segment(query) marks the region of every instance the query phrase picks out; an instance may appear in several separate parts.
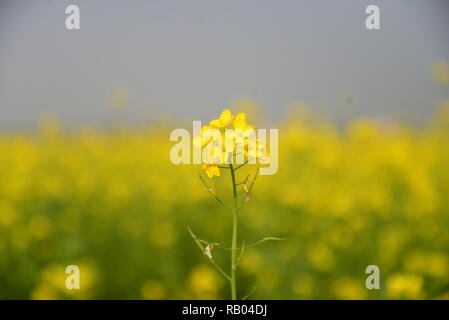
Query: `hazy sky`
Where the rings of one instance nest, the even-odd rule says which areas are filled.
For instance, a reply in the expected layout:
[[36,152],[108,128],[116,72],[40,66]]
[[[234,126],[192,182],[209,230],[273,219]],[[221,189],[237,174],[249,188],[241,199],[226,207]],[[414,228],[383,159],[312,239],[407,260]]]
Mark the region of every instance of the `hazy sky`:
[[[236,98],[252,98],[262,103],[270,120],[284,116],[287,103],[297,101],[308,104],[319,113],[333,115],[340,113],[346,97],[351,97],[356,107],[354,114],[380,117],[392,115],[423,117],[431,112],[437,100],[449,96],[449,87],[435,85],[430,76],[431,63],[438,59],[449,60],[449,2],[444,0],[347,1],[323,0],[294,1],[278,0],[197,0],[125,1],[99,0],[91,1],[0,0],[0,127],[21,127],[31,125],[45,112],[51,112],[67,123],[101,123],[111,119],[111,111],[107,106],[106,96],[114,87],[126,87],[129,91],[129,106],[123,113],[126,118],[135,121],[163,114],[174,117],[200,119],[208,119]],[[71,4],[79,5],[81,13],[81,30],[69,31],[65,28],[65,7]],[[371,32],[365,28],[365,7],[373,3],[380,7],[381,30]]]

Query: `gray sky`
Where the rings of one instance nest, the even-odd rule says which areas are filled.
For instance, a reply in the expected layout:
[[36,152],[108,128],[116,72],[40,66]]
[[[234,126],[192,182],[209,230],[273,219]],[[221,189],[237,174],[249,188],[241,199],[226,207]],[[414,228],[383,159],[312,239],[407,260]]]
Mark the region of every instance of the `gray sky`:
[[[438,59],[449,60],[449,2],[442,0],[349,1],[321,0],[297,1],[277,0],[196,0],[126,1],[100,0],[90,1],[0,0],[0,128],[31,126],[44,112],[51,112],[68,124],[103,123],[111,119],[111,111],[107,106],[106,96],[113,87],[127,87],[129,91],[129,107],[120,115],[133,123],[161,115],[182,118],[209,119],[236,98],[250,98],[259,101],[264,107],[268,118],[276,120],[284,116],[287,103],[298,101],[308,104],[319,114],[334,116],[340,113],[346,97],[351,97],[356,107],[351,116],[407,116],[422,118],[429,114],[438,100],[449,96],[449,87],[435,85],[430,76],[431,63]],[[365,7],[370,4],[380,5],[381,30],[371,32],[365,28]],[[79,5],[81,13],[81,30],[69,31],[65,28],[65,7],[70,4]]]

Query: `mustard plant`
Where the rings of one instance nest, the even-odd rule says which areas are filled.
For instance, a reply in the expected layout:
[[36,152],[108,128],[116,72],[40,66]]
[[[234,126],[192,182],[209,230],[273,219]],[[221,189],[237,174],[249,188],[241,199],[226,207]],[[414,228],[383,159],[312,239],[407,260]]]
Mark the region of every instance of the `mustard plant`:
[[[233,201],[231,205],[225,203],[214,188],[210,186],[206,178],[200,173],[199,177],[207,192],[222,206],[232,213],[232,224],[231,247],[225,247],[216,242],[211,242],[198,238],[189,227],[188,230],[190,234],[202,252],[212,264],[226,279],[230,283],[231,299],[237,300],[237,271],[239,264],[246,249],[266,241],[283,239],[275,237],[267,237],[248,245],[243,241],[238,247],[238,219],[242,206],[251,199],[252,191],[259,174],[260,165],[268,165],[270,160],[267,146],[264,140],[257,137],[255,127],[246,123],[246,113],[239,113],[233,116],[230,110],[226,109],[221,114],[219,118],[212,120],[209,124],[202,127],[200,135],[194,138],[194,148],[198,148],[202,153],[202,168],[208,178],[221,177],[221,170],[229,171]],[[212,252],[214,248],[230,251],[230,273],[226,272],[222,267],[217,264],[213,257]],[[251,178],[249,174],[240,182],[237,178],[237,170],[248,164],[256,164],[256,170]],[[246,299],[255,289],[241,299]]]

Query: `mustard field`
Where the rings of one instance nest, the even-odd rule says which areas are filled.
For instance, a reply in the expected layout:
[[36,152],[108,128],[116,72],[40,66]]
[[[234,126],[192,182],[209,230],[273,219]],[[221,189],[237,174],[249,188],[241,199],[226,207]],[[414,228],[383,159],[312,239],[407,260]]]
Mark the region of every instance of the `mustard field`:
[[[227,299],[230,294],[226,281],[201,252],[186,230],[189,226],[199,238],[229,246],[232,223],[230,214],[217,204],[198,178],[202,170],[200,165],[173,165],[170,161],[170,131],[177,126],[168,124],[137,128],[121,127],[106,129],[67,129],[54,120],[47,120],[37,131],[0,133],[0,299]],[[249,199],[239,214],[239,241],[255,242],[267,236],[280,237],[285,241],[265,242],[246,250],[238,269],[238,295],[242,297],[256,286],[250,299],[449,299],[449,109],[441,108],[433,117],[420,126],[403,123],[384,123],[370,119],[355,119],[343,126],[336,126],[321,120],[304,111],[295,113],[279,125],[279,170],[274,176],[259,176]],[[226,203],[231,201],[232,192],[229,188],[229,173],[222,169],[221,176],[207,180]],[[65,268],[69,265],[79,265],[81,277],[80,290],[67,290]],[[376,264],[380,270],[380,290],[367,290],[365,268]],[[228,252],[213,249],[214,261],[229,269]],[[250,164],[238,172],[240,180],[254,170]]]

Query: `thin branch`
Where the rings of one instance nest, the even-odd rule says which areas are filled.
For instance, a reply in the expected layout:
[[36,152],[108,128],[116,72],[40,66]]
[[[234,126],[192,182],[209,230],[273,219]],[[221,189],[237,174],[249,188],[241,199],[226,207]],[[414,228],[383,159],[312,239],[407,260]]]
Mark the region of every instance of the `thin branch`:
[[188,230],[190,234],[193,239],[197,244],[202,252],[204,252],[204,249],[202,245],[201,246],[201,242],[203,242],[203,240],[197,238],[196,236],[190,228],[191,227],[187,227]]
[[[231,277],[224,271],[222,269],[213,259],[208,256],[207,258],[225,278],[229,281],[231,281]],[[198,239],[191,229],[189,228],[191,227],[187,227],[188,230],[191,236],[203,253],[205,252],[203,247],[200,242],[204,242],[204,240]]]
[[249,162],[248,161],[247,159],[244,163],[238,166],[234,169],[234,171],[237,170]]
[[250,175],[247,175],[247,176],[244,181],[236,184],[238,186],[239,185],[246,184],[248,180]]
[[232,212],[234,211],[224,203],[207,183],[204,178],[203,178],[201,174],[200,174],[198,175],[201,181],[207,190],[216,200],[216,201],[224,207]]
[[260,169],[259,167],[258,167],[255,175],[250,184],[248,190],[249,188],[249,192],[251,192],[254,185],[259,175]]
[[[250,195],[254,186],[255,183],[259,175],[260,168],[258,167],[256,172],[247,189],[248,189],[247,195]],[[243,197],[243,199],[239,205],[238,210],[240,210],[240,209],[243,205],[247,199],[247,197]]]
[[254,293],[257,288],[255,285],[250,292],[241,299],[244,300],[245,300]]
[[[244,248],[249,248],[257,245],[264,242],[269,241],[282,241],[286,240],[284,238],[274,237],[266,237],[262,239],[249,245],[245,245]],[[232,248],[220,246],[217,245],[216,248],[219,249],[228,250],[232,250]],[[243,247],[244,246],[235,248],[235,250],[239,250],[243,248]]]

